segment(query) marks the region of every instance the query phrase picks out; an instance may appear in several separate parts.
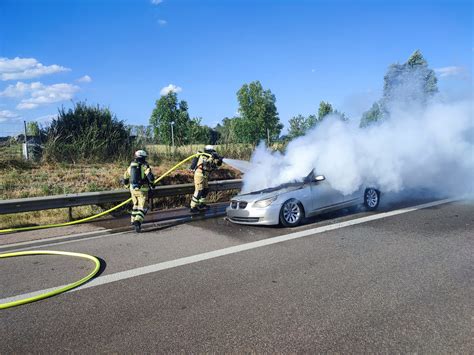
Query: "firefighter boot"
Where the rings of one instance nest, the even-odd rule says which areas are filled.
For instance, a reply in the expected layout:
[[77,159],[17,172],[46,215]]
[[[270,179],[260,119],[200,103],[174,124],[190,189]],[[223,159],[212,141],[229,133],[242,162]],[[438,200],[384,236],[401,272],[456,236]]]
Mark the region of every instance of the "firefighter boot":
[[138,221],[134,221],[136,222],[133,222],[134,229],[136,233],[140,233],[141,231],[141,223]]

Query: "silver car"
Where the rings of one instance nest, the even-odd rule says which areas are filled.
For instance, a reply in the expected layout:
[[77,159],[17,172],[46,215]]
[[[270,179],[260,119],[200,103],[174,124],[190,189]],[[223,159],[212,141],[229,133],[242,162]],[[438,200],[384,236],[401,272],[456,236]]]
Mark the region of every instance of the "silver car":
[[378,206],[380,199],[380,192],[374,187],[362,188],[350,195],[345,196],[331,187],[323,175],[316,175],[313,171],[300,182],[292,182],[275,187],[236,196],[231,201],[226,210],[228,220],[235,223],[262,225],[272,225],[281,224],[288,227],[298,226],[304,218],[360,204],[364,204],[368,210],[375,210]]

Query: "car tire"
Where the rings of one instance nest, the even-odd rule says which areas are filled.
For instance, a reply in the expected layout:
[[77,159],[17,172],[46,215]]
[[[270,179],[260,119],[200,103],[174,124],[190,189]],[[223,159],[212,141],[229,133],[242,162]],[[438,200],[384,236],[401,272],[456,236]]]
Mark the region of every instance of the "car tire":
[[380,201],[380,192],[377,190],[373,188],[368,188],[365,190],[364,197],[364,206],[365,206],[367,210],[371,211],[376,210],[378,206]]
[[294,199],[290,199],[285,201],[282,206],[280,212],[280,222],[283,226],[288,227],[294,227],[300,224],[304,218],[305,215],[303,206],[300,201]]

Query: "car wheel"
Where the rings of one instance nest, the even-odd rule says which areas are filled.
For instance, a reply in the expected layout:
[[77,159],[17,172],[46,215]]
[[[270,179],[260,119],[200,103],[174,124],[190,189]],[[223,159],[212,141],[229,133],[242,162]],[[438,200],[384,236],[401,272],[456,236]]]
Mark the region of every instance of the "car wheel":
[[304,217],[304,210],[302,204],[298,200],[294,199],[290,199],[283,203],[282,207],[280,211],[280,220],[281,224],[287,227],[292,227],[296,226],[300,224]]
[[368,188],[365,190],[364,197],[364,203],[365,207],[369,210],[374,210],[378,207],[380,200],[380,192],[377,190],[373,188]]

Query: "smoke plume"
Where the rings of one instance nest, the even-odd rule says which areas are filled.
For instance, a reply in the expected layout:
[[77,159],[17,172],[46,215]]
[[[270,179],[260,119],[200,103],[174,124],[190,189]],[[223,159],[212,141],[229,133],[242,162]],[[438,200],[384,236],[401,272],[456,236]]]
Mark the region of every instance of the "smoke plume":
[[351,193],[364,186],[375,186],[384,192],[398,192],[408,189],[428,189],[444,196],[472,193],[474,177],[474,128],[472,110],[472,101],[454,102],[443,102],[439,100],[425,105],[402,105],[398,107],[391,107],[390,117],[368,127],[359,129],[358,122],[344,122],[335,117],[326,117],[323,122],[311,130],[304,136],[297,138],[290,142],[284,153],[270,151],[264,144],[260,144],[254,152],[251,159],[252,167],[244,176],[243,193],[274,186],[293,180],[300,180],[314,168],[317,174],[324,175],[332,187],[346,195]]

